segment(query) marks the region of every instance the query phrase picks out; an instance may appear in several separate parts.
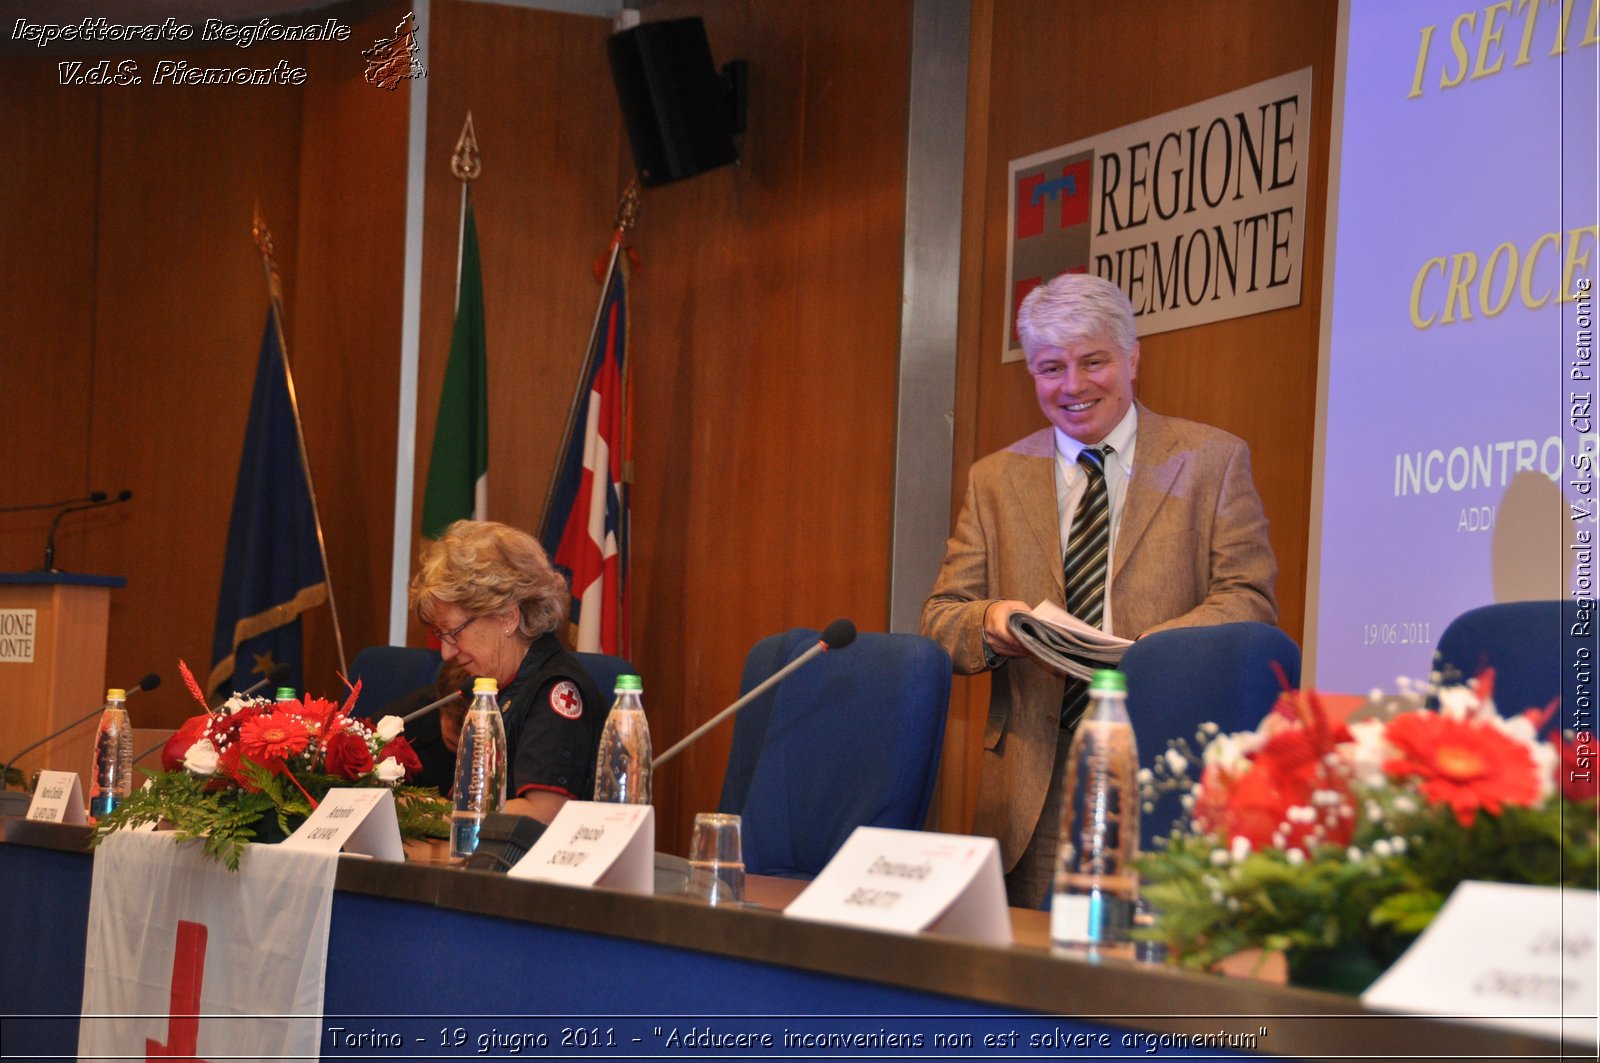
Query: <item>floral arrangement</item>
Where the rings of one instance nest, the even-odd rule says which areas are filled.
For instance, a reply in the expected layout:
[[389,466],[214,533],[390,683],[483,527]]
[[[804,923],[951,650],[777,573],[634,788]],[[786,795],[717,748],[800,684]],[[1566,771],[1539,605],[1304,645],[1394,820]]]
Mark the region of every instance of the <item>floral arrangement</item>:
[[313,696],[284,702],[235,695],[217,709],[211,709],[187,665],[180,661],[180,671],[189,690],[205,711],[188,719],[162,749],[162,771],[96,825],[94,844],[118,829],[149,823],[167,823],[175,829],[179,840],[202,839],[205,852],[236,870],[247,842],[285,836],[315,809],[328,790],[337,787],[390,786],[394,791],[400,830],[404,837],[443,837],[447,833],[448,807],[434,789],[404,785],[423,766],[402,733],[403,721],[390,715],[373,723],[351,715],[361,688],[358,680],[343,705]]
[[[1429,924],[1455,886],[1468,879],[1596,888],[1596,776],[1575,770],[1579,748],[1573,737],[1541,738],[1556,705],[1504,719],[1492,702],[1493,673],[1488,671],[1467,685],[1401,691],[1412,696],[1385,704],[1374,694],[1369,718],[1354,722],[1315,692],[1287,692],[1257,731],[1228,735],[1207,723],[1196,736],[1200,752],[1186,741],[1175,742],[1153,770],[1140,773],[1148,797],[1178,789],[1188,814],[1156,851],[1139,859],[1146,901],[1159,913],[1157,927],[1140,935],[1164,941],[1178,964],[1202,970],[1245,950],[1287,953],[1292,977],[1340,956],[1361,958],[1336,987],[1359,991]],[[1418,707],[1436,693],[1438,709]]]

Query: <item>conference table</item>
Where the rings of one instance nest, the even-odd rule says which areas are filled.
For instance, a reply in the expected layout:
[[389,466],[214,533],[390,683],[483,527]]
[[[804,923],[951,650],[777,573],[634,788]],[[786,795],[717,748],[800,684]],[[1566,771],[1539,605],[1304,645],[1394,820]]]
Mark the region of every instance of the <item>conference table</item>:
[[[1377,1012],[1348,997],[1155,965],[1058,957],[1050,952],[1045,912],[1012,910],[1014,944],[1002,948],[932,934],[900,935],[805,922],[780,913],[803,884],[752,877],[743,907],[713,906],[665,893],[659,860],[657,896],[532,882],[422,859],[394,862],[342,855],[337,871],[325,981],[323,1059],[455,1058],[516,1055],[650,1059],[766,1055],[793,1058],[1248,1057],[1263,1053],[1302,1059],[1561,1058],[1558,1042],[1464,1022]],[[9,1058],[75,1058],[93,860],[86,828],[0,817],[0,1053]]]

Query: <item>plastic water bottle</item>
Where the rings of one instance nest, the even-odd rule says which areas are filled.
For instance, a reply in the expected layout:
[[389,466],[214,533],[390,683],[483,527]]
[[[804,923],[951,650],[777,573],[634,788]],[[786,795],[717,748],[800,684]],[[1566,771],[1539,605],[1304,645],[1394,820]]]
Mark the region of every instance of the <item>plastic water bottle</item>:
[[1090,702],[1074,733],[1067,758],[1062,820],[1051,913],[1051,939],[1056,947],[1095,958],[1103,955],[1132,959],[1134,954],[1130,934],[1138,898],[1138,877],[1132,861],[1137,857],[1140,831],[1137,750],[1132,726],[1126,711],[1126,677],[1116,670],[1099,670],[1091,679]]
[[126,691],[113,687],[107,691],[105,705],[100,718],[96,735],[90,797],[90,815],[97,818],[105,816],[114,811],[131,793],[133,758],[133,735],[126,704]]
[[504,725],[497,698],[499,686],[494,678],[480,677],[474,679],[472,703],[463,720],[458,747],[454,781],[450,856],[464,859],[476,851],[482,822],[485,817],[500,810],[506,799],[507,753]]
[[283,686],[276,688],[274,701],[277,703],[292,702],[296,700],[296,690],[292,687]]
[[599,743],[595,776],[595,801],[647,805],[651,801],[652,748],[648,724],[641,704],[642,682],[638,675],[618,676],[615,688],[615,699],[606,720]]

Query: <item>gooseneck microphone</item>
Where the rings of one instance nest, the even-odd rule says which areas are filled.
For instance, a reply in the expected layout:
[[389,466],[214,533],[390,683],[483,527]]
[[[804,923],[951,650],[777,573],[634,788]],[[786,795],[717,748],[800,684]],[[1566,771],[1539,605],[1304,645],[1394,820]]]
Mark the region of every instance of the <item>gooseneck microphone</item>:
[[132,490],[124,489],[114,498],[106,498],[103,492],[94,492],[101,497],[83,504],[70,506],[57,513],[52,523],[47,541],[43,571],[48,572],[59,572],[54,566],[55,549],[57,532],[61,521],[67,514],[119,504],[127,501],[133,497]]
[[849,645],[856,637],[857,632],[854,623],[847,619],[839,619],[828,625],[822,632],[817,642],[788,664],[774,673],[732,704],[708,720],[652,761],[655,768],[675,756],[725,719],[743,708],[811,659],[830,649],[839,649]]
[[75,498],[37,503],[30,503],[0,507],[0,513],[8,513],[69,507],[84,503],[98,504],[106,500],[107,496],[106,492],[100,491],[94,491],[87,495]]
[[402,717],[402,723],[408,724],[457,700],[462,699],[465,693],[461,690],[456,690]]
[[[7,778],[12,767],[21,757],[82,724],[97,717],[104,709],[103,703],[84,715],[25,747],[12,756],[0,773],[0,786],[3,786],[3,780]],[[155,672],[145,674],[135,685],[126,688],[126,692],[129,697],[138,692],[152,690],[160,685],[161,677]]]
[[[243,691],[238,692],[237,696],[244,697],[250,697],[267,687],[275,687],[290,676],[292,670],[288,664],[278,663],[261,679],[257,681]],[[213,712],[227,702],[228,697],[223,697],[210,707]]]

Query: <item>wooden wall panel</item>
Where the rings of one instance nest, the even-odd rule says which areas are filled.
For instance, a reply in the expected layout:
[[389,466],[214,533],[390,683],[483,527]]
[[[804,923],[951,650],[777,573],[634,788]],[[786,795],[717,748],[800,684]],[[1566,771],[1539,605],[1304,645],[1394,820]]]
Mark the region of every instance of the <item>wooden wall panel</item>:
[[536,532],[600,291],[591,264],[606,249],[623,185],[619,168],[621,123],[610,88],[604,49],[609,21],[476,3],[444,2],[434,5],[430,69],[422,338],[417,439],[416,516],[420,511],[453,322],[461,186],[450,170],[451,155],[470,109],[483,161],[483,174],[472,189],[484,284],[490,402],[490,517]]
[[[749,121],[740,164],[646,192],[636,240],[644,260],[633,291],[638,459],[635,505],[636,642],[657,746],[666,746],[736,697],[744,656],[757,638],[795,626],[821,627],[838,616],[851,616],[864,631],[885,627],[902,240],[910,5],[665,3],[649,8],[648,18],[703,15],[717,64],[744,57],[750,64]],[[682,848],[694,813],[716,808],[732,727],[723,727],[660,772],[657,787],[662,844]]]
[[[128,587],[112,596],[107,672],[119,684],[153,669],[166,677],[166,685],[138,705],[138,724],[171,726],[195,709],[176,676],[180,657],[203,677],[209,670],[213,627],[232,498],[267,303],[261,266],[250,235],[255,203],[284,235],[294,230],[302,93],[294,87],[140,86],[138,90],[105,90],[96,234],[99,251],[95,321],[95,404],[90,448],[94,481],[134,491],[134,500],[87,523],[89,569],[127,576]],[[302,63],[303,49],[295,46],[252,49],[251,64]],[[181,55],[199,66],[238,64],[236,48]],[[291,278],[295,261],[293,240],[280,240],[279,263]]]
[[[7,158],[0,170],[0,200],[8,205],[0,214],[0,324],[0,426],[3,469],[0,473],[0,507],[81,496],[100,486],[90,482],[88,446],[93,377],[94,193],[98,160],[99,93],[92,89],[72,91],[56,88],[57,68],[52,59],[8,57],[0,65],[0,129],[4,130]],[[40,568],[53,513],[0,514],[0,572]],[[62,548],[62,560],[77,567],[82,557],[69,555],[76,545]],[[73,535],[80,517],[68,517],[64,536]]]
[[[347,662],[364,646],[387,642],[401,331],[409,85],[388,91],[366,82],[360,50],[390,35],[408,8],[393,3],[364,20],[353,21],[350,41],[306,48],[308,75],[298,136],[297,216],[273,222],[275,232],[291,237],[296,254],[291,301],[287,307],[290,351]],[[307,689],[332,697],[342,691],[330,609],[320,608],[306,614],[303,626]]]

